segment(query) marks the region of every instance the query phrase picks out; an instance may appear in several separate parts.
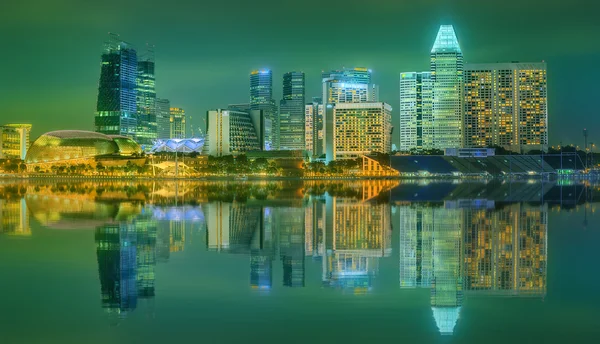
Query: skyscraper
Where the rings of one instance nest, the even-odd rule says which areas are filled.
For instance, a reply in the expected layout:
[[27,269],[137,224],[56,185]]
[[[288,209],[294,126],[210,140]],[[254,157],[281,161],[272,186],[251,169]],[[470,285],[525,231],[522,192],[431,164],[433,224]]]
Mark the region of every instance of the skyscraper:
[[105,51],[101,57],[101,65],[95,121],[95,131],[105,134],[116,135],[123,135],[134,138],[137,130],[136,80],[138,67],[136,50],[129,44],[120,40],[117,35],[111,35],[110,39],[105,46]]
[[400,151],[406,152],[414,149],[419,150],[432,148],[432,128],[432,90],[431,73],[427,72],[409,72],[400,74],[400,80]]
[[156,105],[157,139],[167,139],[171,138],[170,133],[170,101],[167,99],[156,99]]
[[464,147],[485,147],[498,146],[518,152],[528,151],[534,149],[547,149],[548,141],[548,120],[546,63],[511,63],[465,64],[464,103]]
[[0,126],[0,159],[18,159],[25,160],[25,157],[30,144],[30,133],[32,126],[31,124],[8,124]]
[[271,120],[272,129],[269,131],[271,136],[267,138],[268,143],[266,149],[268,150],[279,149],[279,132],[280,122],[277,113],[277,107],[273,98],[272,87],[272,73],[269,69],[253,70],[250,75],[250,110],[262,110],[265,116]]
[[279,119],[280,121],[279,129],[280,135],[280,149],[285,150],[305,150],[304,129],[304,114],[305,92],[305,76],[303,72],[289,72],[284,74],[283,79],[283,99],[280,103]]
[[184,109],[176,107],[170,107],[170,138],[175,139],[181,139],[186,138],[186,117]]
[[433,85],[433,148],[440,149],[462,147],[462,119],[463,55],[456,35],[452,25],[441,25],[431,52],[431,77]]
[[138,62],[137,67],[136,90],[137,116],[137,124],[136,141],[143,145],[150,145],[158,138],[157,117],[157,109],[155,85],[155,65],[153,52],[151,49],[144,60]]

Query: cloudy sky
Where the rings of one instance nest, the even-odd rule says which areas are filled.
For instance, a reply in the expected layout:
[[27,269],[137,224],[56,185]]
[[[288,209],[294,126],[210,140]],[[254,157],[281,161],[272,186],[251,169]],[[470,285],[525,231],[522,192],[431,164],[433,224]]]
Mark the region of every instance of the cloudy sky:
[[28,122],[34,125],[33,136],[55,129],[93,129],[101,51],[109,32],[115,32],[142,51],[147,42],[156,45],[157,92],[159,97],[171,99],[171,105],[185,108],[196,128],[201,126],[206,110],[249,100],[248,74],[252,69],[265,67],[273,69],[276,100],[281,97],[281,80],[283,72],[297,70],[306,72],[307,98],[319,95],[321,70],[364,65],[372,69],[374,82],[380,84],[382,99],[398,109],[399,72],[428,70],[430,49],[440,24],[454,24],[467,62],[529,62],[544,61],[548,62],[550,135],[551,144],[566,143],[582,144],[582,129],[588,127],[592,141],[600,142],[600,110],[597,104],[600,97],[600,27],[600,3],[589,0],[533,0],[523,1],[421,0],[417,1],[379,0],[306,0],[302,1],[260,0],[249,1],[231,0],[208,1],[106,0],[97,2],[70,0],[5,0],[0,3],[0,30],[3,43],[0,56],[0,122]]

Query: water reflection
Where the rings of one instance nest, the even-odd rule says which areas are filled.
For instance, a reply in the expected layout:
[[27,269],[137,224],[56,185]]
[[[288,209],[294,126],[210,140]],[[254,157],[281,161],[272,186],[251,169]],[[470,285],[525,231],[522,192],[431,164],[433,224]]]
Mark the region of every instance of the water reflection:
[[[156,265],[169,262],[171,255],[184,252],[193,238],[214,255],[230,254],[247,256],[248,262],[248,286],[266,295],[274,288],[303,288],[309,286],[308,280],[320,280],[320,287],[336,289],[345,294],[373,293],[382,274],[394,273],[380,268],[381,259],[389,259],[397,251],[400,294],[404,289],[429,288],[431,314],[441,335],[452,335],[459,323],[465,299],[483,296],[544,298],[547,290],[548,216],[550,209],[583,206],[595,211],[595,203],[589,203],[600,190],[589,185],[495,184],[404,183],[381,181],[326,183],[322,182],[202,183],[119,183],[39,184],[4,185],[0,187],[0,232],[9,235],[31,236],[30,217],[48,229],[62,230],[89,229],[94,231],[102,308],[122,318],[137,308],[139,302],[154,299],[156,292]],[[320,276],[307,275],[307,265],[320,266]],[[274,276],[282,276],[280,281],[274,281]]]

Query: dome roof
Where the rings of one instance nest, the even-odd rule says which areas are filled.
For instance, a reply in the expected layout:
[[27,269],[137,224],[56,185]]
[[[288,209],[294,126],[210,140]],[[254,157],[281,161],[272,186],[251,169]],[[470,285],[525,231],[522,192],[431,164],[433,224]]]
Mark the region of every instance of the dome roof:
[[141,153],[141,147],[131,139],[126,137],[113,137],[99,133],[87,131],[69,130],[63,130],[45,133],[33,142],[27,153],[26,159],[26,163],[30,164],[56,162],[79,159],[91,158],[106,155],[131,155],[134,153]]

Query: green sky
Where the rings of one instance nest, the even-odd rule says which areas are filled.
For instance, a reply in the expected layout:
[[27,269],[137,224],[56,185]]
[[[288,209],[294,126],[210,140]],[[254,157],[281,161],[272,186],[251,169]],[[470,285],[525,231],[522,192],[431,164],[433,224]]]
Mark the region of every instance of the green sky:
[[281,97],[281,78],[284,71],[303,70],[307,77],[307,97],[319,95],[321,70],[353,66],[366,66],[373,70],[374,82],[381,85],[381,98],[398,110],[399,72],[427,70],[429,52],[439,24],[454,24],[467,62],[544,61],[548,62],[550,134],[551,144],[570,143],[582,144],[582,128],[591,129],[591,141],[600,142],[600,115],[597,105],[600,74],[599,14],[600,3],[588,0],[508,0],[502,1],[436,0],[403,1],[393,0],[315,0],[293,1],[260,0],[178,1],[135,0],[127,1],[104,0],[100,2],[69,0],[5,0],[0,3],[0,29],[3,46],[0,58],[0,122],[31,122],[34,126],[33,136],[55,129],[83,129],[92,130],[102,47],[108,32],[114,32],[142,50],[147,41],[156,46],[157,89],[159,97],[169,98],[173,106],[181,106],[193,117],[194,127],[200,126],[206,110],[248,100],[248,74],[254,68],[265,67],[273,69],[276,100]]

